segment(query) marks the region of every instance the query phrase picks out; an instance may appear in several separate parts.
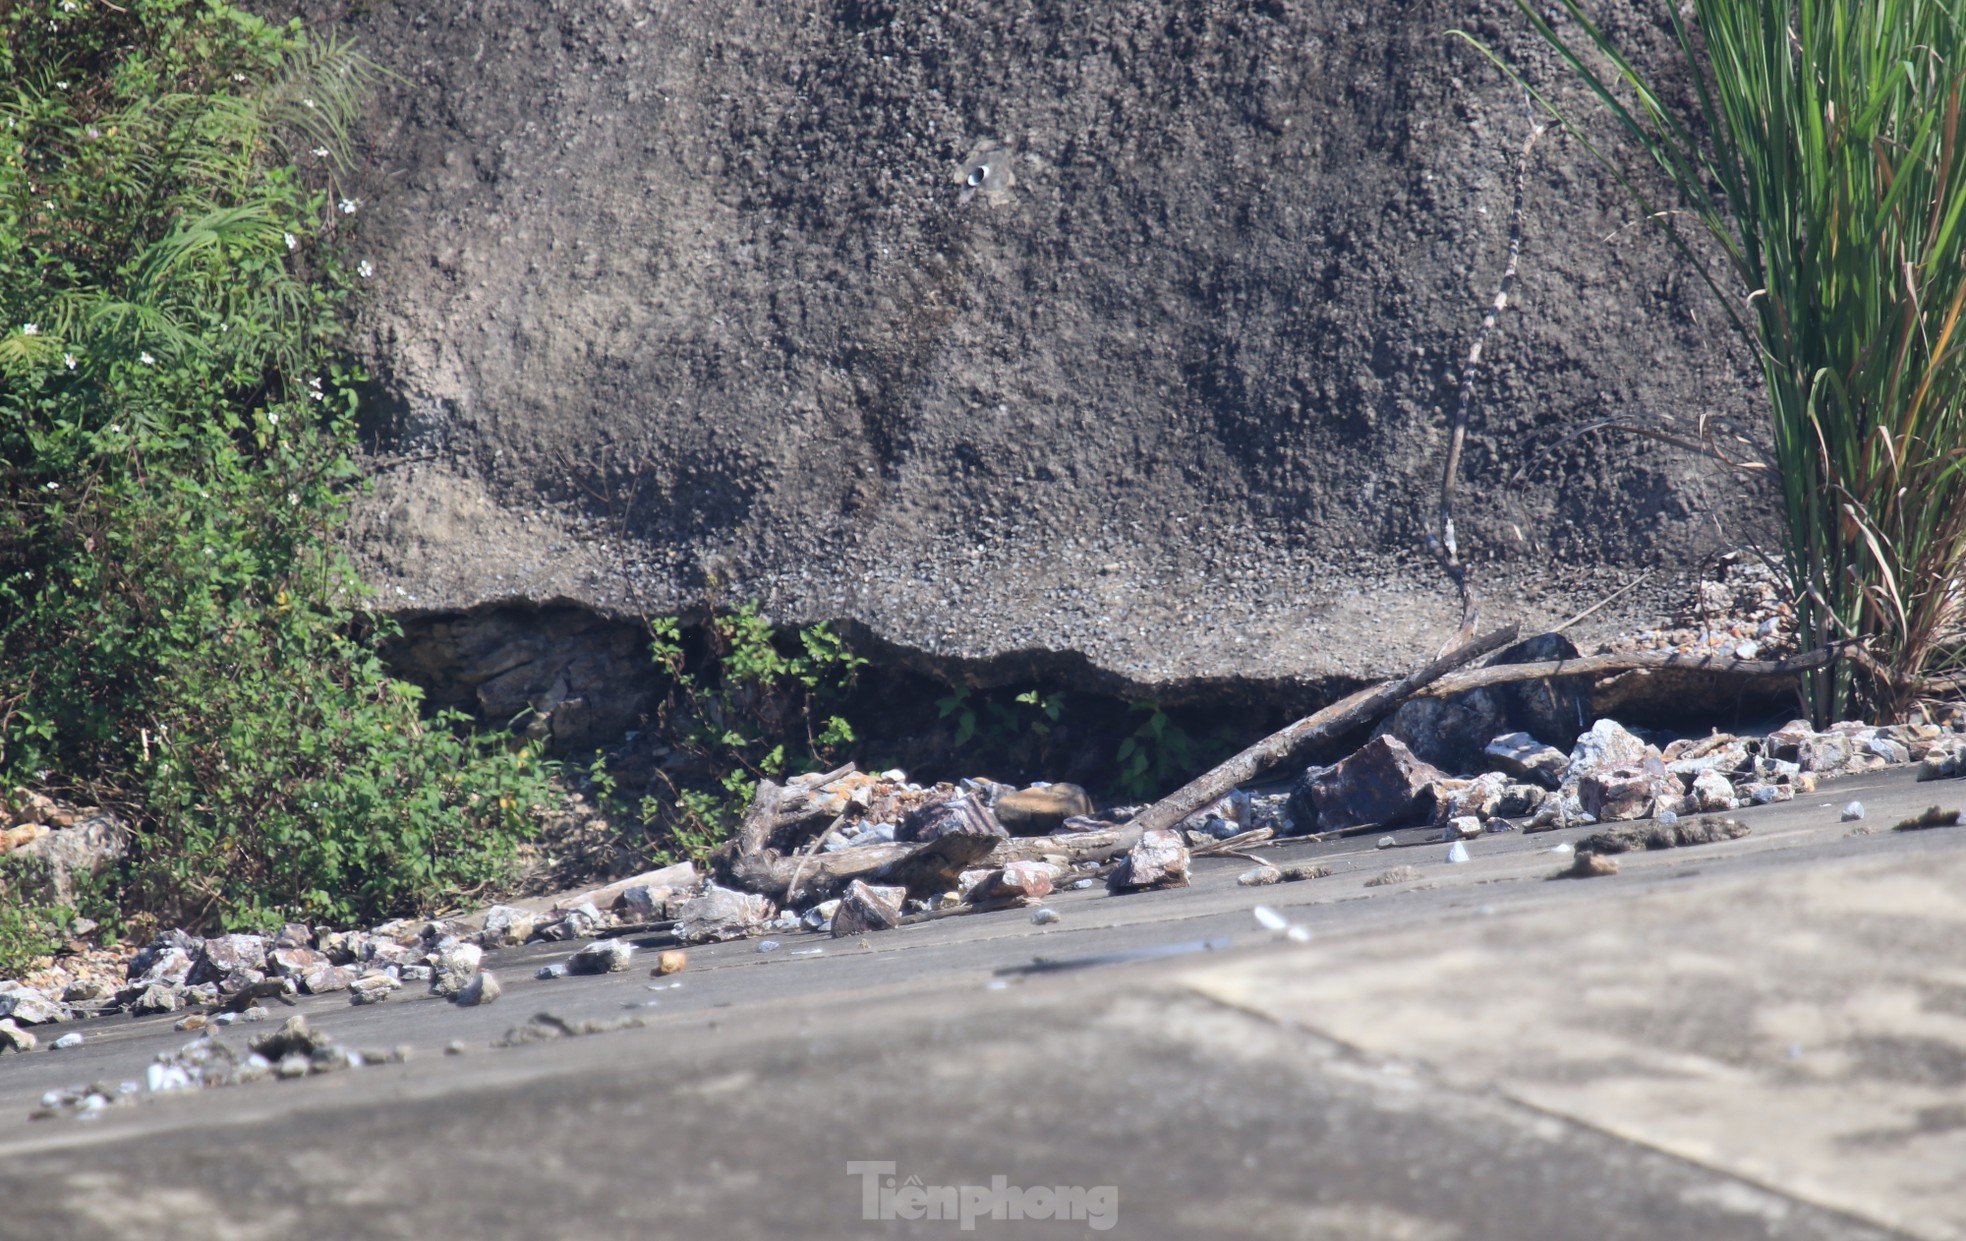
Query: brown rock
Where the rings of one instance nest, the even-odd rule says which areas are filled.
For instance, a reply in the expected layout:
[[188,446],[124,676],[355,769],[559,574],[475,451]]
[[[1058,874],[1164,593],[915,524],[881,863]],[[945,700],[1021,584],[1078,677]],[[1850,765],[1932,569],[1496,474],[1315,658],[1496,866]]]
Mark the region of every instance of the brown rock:
[[1617,829],[1596,833],[1576,843],[1578,853],[1611,854],[1640,850],[1652,850],[1692,846],[1739,838],[1750,833],[1751,828],[1737,820],[1706,816],[1698,819],[1671,824],[1651,824]]
[[1445,773],[1415,757],[1402,742],[1390,736],[1380,736],[1311,781],[1310,792],[1322,829],[1335,830],[1370,824],[1388,826],[1421,821],[1432,807],[1431,785],[1449,778]]
[[1026,788],[1000,797],[992,808],[997,819],[1011,835],[1042,835],[1056,831],[1069,819],[1093,814],[1093,804],[1084,789],[1075,784],[1057,783],[1044,786]]
[[1618,862],[1613,858],[1586,851],[1580,850],[1569,868],[1556,873],[1555,878],[1579,878],[1600,877],[1614,875],[1618,872]]
[[1661,808],[1661,795],[1668,777],[1662,767],[1656,772],[1640,767],[1617,766],[1597,769],[1585,775],[1578,785],[1578,796],[1585,811],[1601,821],[1616,821],[1648,818],[1662,808],[1676,808],[1679,799],[1676,787],[1668,793],[1674,803]]
[[657,956],[657,963],[650,971],[650,977],[662,977],[682,971],[687,966],[687,956],[682,950],[664,950]]

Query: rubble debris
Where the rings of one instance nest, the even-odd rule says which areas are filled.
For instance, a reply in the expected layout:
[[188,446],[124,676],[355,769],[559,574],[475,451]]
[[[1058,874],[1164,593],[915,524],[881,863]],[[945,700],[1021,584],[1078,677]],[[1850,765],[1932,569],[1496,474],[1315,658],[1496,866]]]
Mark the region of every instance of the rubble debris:
[[1189,850],[1182,842],[1180,833],[1173,829],[1158,829],[1142,833],[1139,843],[1133,847],[1108,879],[1108,892],[1119,893],[1188,886],[1189,881]]
[[1541,742],[1526,732],[1514,732],[1492,738],[1484,751],[1484,757],[1500,772],[1539,784],[1548,789],[1559,788],[1570,761],[1562,751]]
[[968,893],[967,900],[973,907],[1004,907],[1035,902],[1050,894],[1059,869],[1046,862],[1030,860],[1013,861],[986,873]]
[[763,896],[722,887],[713,883],[707,885],[701,894],[684,903],[678,912],[674,934],[679,941],[687,945],[711,943],[747,937],[761,928],[774,912],[773,904]]
[[1463,841],[1456,840],[1450,847],[1445,857],[1445,861],[1452,864],[1465,863],[1469,861],[1470,857]]
[[483,948],[498,948],[516,946],[527,942],[533,935],[538,918],[531,911],[508,905],[495,905],[486,912],[483,926],[477,936],[477,941]]
[[1861,801],[1853,800],[1843,807],[1840,816],[1840,822],[1850,822],[1863,820],[1867,813],[1865,805]]
[[566,963],[567,973],[573,975],[597,975],[626,970],[634,953],[634,946],[623,939],[611,938],[592,942],[572,955]]
[[1237,882],[1239,886],[1265,886],[1282,882],[1282,871],[1273,865],[1264,864],[1244,872],[1238,876]]
[[350,985],[349,994],[351,1004],[359,1006],[380,1003],[386,1000],[390,994],[401,988],[402,984],[397,976],[384,970],[374,970],[362,974]]
[[1667,771],[1662,759],[1648,753],[1635,763],[1600,765],[1586,772],[1576,783],[1576,793],[1584,812],[1601,821],[1625,821],[1650,817],[1662,810],[1678,810],[1683,799],[1683,788],[1677,778]]
[[831,921],[830,936],[837,939],[869,932],[890,930],[899,925],[901,916],[900,901],[895,898],[893,889],[876,887],[854,879],[841,899]]
[[481,969],[473,974],[469,982],[451,996],[452,1002],[460,1006],[469,1007],[492,1003],[502,996],[502,986],[492,971]]
[[1040,906],[1031,912],[1030,919],[1032,924],[1041,926],[1056,924],[1062,922],[1062,916],[1058,911],[1047,906]]
[[31,1051],[38,1045],[38,1037],[30,1031],[22,1028],[11,1018],[0,1018],[0,1053],[11,1051],[23,1053]]
[[663,950],[657,955],[656,964],[650,971],[650,977],[662,977],[682,971],[687,966],[687,955],[682,950]]
[[1600,832],[1574,843],[1578,853],[1592,852],[1606,855],[1632,851],[1694,846],[1739,838],[1751,834],[1750,826],[1737,820],[1712,816],[1705,816],[1686,822],[1637,825]]
[[906,815],[896,834],[897,840],[912,843],[929,843],[950,835],[1001,837],[1008,834],[988,806],[972,794],[958,792],[937,796]]
[[445,998],[453,998],[471,985],[480,968],[484,950],[476,943],[451,939],[441,942],[434,953],[433,972],[430,984],[431,994]]
[[1318,814],[1318,826],[1324,830],[1340,830],[1371,824],[1388,826],[1421,821],[1432,808],[1432,785],[1449,778],[1447,774],[1415,757],[1402,742],[1388,735],[1373,738],[1365,746],[1310,781],[1309,794]]

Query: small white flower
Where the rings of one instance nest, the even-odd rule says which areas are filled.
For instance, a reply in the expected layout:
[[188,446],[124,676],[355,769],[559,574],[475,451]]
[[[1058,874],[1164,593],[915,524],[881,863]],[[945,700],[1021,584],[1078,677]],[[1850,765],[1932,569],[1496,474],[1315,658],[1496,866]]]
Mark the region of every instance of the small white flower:
[[316,104],[314,100],[310,98],[303,98],[301,102],[303,106],[311,110],[316,108]]
[[77,7],[75,0],[62,0],[60,7],[63,12],[74,12]]
[[76,369],[77,363],[76,357],[71,353],[64,353],[63,360],[66,368],[72,370]]
[[374,275],[374,267],[369,261],[365,260],[358,263],[357,272],[360,277],[364,279],[368,279]]
[[289,231],[282,235],[288,251],[292,251],[297,249],[299,243],[297,237]]
[[325,396],[323,392],[317,391],[310,392],[310,396],[314,401],[321,402],[325,401]]
[[287,498],[288,498],[290,506],[297,506],[299,503],[299,498],[297,494],[290,491]]
[[54,481],[50,481],[45,484],[45,489],[51,492],[60,490],[60,484]]
[[270,424],[277,426],[279,421],[279,414],[273,411],[269,411],[267,416]]
[[119,424],[111,423],[108,428],[109,432],[113,434],[120,434],[122,430]]
[[55,83],[58,90],[67,90],[70,84],[67,80],[62,80]]
[[242,83],[246,80],[245,74],[241,72],[235,72],[232,75],[232,81]]
[[101,131],[95,126],[88,126],[85,131],[87,137],[93,140],[101,138]]
[[322,379],[318,376],[308,379],[308,385],[315,390],[319,390],[322,386]]
[[345,215],[352,215],[358,210],[359,201],[347,198],[342,198],[338,204],[339,210]]
[[148,351],[140,353],[139,361],[145,365],[154,365],[156,360]]
[[31,336],[38,335],[40,330],[37,324],[33,323],[25,323],[22,328],[23,335]]
[[322,146],[318,146],[313,148],[311,153],[318,158],[326,158],[329,154],[328,149]]

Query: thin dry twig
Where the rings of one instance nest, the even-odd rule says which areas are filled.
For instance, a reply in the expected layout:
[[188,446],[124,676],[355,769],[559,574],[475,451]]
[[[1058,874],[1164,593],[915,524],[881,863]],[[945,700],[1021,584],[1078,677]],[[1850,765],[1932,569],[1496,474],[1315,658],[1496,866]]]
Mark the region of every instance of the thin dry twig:
[[1527,169],[1534,146],[1545,131],[1545,125],[1532,119],[1529,134],[1517,156],[1506,265],[1495,295],[1479,327],[1462,370],[1460,390],[1450,428],[1439,501],[1439,530],[1428,534],[1426,544],[1456,588],[1462,607],[1462,619],[1455,636],[1441,650],[1442,655],[1472,638],[1480,621],[1480,609],[1468,578],[1467,567],[1460,558],[1452,510],[1452,502],[1466,436],[1469,410],[1482,350],[1508,300],[1517,276],[1521,246]]

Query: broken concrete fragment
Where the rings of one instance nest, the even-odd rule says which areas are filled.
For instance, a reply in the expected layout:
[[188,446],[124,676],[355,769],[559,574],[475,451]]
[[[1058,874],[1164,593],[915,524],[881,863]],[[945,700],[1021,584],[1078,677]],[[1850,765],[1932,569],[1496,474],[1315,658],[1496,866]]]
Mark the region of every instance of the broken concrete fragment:
[[1635,766],[1598,767],[1584,775],[1577,785],[1577,795],[1585,812],[1602,821],[1619,821],[1646,818],[1662,809],[1660,795],[1666,776],[1661,765],[1657,773]]
[[598,975],[626,970],[634,952],[633,945],[624,940],[612,938],[592,942],[572,955],[566,963],[568,973],[575,975]]
[[479,969],[484,951],[476,944],[465,941],[452,940],[440,945],[434,955],[430,992],[441,997],[454,997],[471,984]]
[[1279,868],[1266,864],[1244,872],[1238,876],[1237,882],[1239,886],[1265,886],[1282,882],[1282,873]]
[[703,893],[684,903],[678,911],[674,934],[683,944],[702,944],[742,938],[761,930],[774,911],[772,903],[763,896],[729,889],[712,883],[706,886]]
[[12,1018],[0,1018],[0,1052],[11,1051],[25,1053],[34,1050],[38,1043],[38,1037],[30,1031],[20,1028]]
[[1023,860],[1008,863],[1003,867],[989,872],[969,891],[968,900],[973,906],[989,905],[1026,904],[1040,900],[1053,890],[1054,867],[1042,861]]
[[897,831],[896,839],[905,842],[933,842],[951,834],[999,838],[1007,834],[988,806],[971,794],[959,792],[934,798],[905,816]]
[[65,1006],[37,989],[20,987],[0,994],[0,1018],[11,1019],[23,1025],[45,1024],[61,1022],[71,1016]]
[[471,977],[470,981],[452,996],[453,1002],[461,1006],[478,1006],[493,1002],[502,996],[502,986],[491,970],[480,970]]
[[1390,736],[1379,736],[1310,781],[1309,793],[1318,815],[1319,826],[1326,830],[1340,830],[1367,824],[1390,826],[1421,821],[1432,808],[1431,786],[1448,778],[1447,774],[1415,757],[1405,744]]
[[1646,758],[1661,759],[1657,752],[1614,720],[1601,719],[1579,737],[1572,751],[1564,779],[1564,786],[1575,789],[1586,776],[1601,769],[1640,767]]
[[1734,787],[1724,774],[1717,770],[1707,770],[1698,773],[1693,779],[1690,788],[1690,798],[1693,804],[1693,809],[1699,812],[1723,812],[1735,808],[1737,799]]
[[1541,742],[1526,732],[1514,732],[1495,737],[1484,750],[1484,756],[1498,771],[1554,789],[1560,785],[1569,760],[1563,752]]
[[998,822],[1012,835],[1040,835],[1054,832],[1069,819],[1092,815],[1094,807],[1085,790],[1076,784],[1056,783],[1050,785],[1029,787],[998,797],[991,807]]
[[1189,881],[1189,852],[1178,831],[1171,829],[1157,829],[1145,832],[1108,879],[1108,892],[1119,893],[1188,886]]
[[530,911],[508,905],[494,905],[486,914],[483,927],[476,936],[480,945],[487,948],[498,948],[520,945],[532,937],[536,924],[536,915]]
[[891,899],[891,894],[855,879],[848,886],[833,917],[830,934],[834,938],[892,929],[899,924],[901,913],[899,902]]

